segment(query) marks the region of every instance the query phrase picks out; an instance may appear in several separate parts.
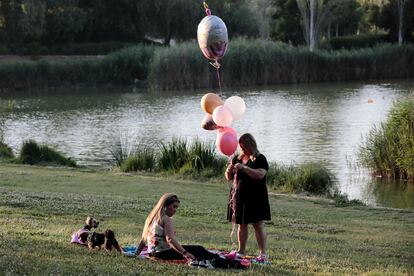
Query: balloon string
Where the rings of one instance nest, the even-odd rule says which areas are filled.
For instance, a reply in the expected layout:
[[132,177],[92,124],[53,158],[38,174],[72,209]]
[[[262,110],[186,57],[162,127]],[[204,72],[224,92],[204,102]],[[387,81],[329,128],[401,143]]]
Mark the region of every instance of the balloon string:
[[[236,173],[235,172],[234,177],[231,190],[230,198],[230,202],[229,202],[231,210],[231,215],[232,229],[230,234],[230,238],[232,246],[232,249],[235,248],[235,243],[233,237],[235,232],[236,218],[236,211],[237,203],[236,196],[238,189],[237,170]],[[229,159],[230,163],[231,162],[230,160],[230,156]]]
[[220,97],[224,96],[222,94],[222,89],[221,80],[220,73],[219,69],[221,68],[216,68],[218,81],[219,86],[220,96]]
[[203,2],[203,4],[205,11],[206,15],[209,16],[211,15],[211,10],[209,8],[207,3],[205,2]]

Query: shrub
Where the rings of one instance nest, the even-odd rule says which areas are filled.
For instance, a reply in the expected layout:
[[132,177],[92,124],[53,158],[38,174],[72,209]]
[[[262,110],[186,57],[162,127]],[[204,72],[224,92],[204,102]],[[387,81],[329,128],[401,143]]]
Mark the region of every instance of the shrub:
[[352,206],[363,206],[365,205],[361,200],[355,199],[350,200],[348,196],[338,191],[336,191],[333,196],[333,198],[335,206],[339,207]]
[[13,159],[15,157],[13,152],[11,148],[6,144],[5,143],[0,141],[0,160],[5,159]]
[[359,163],[363,166],[369,168],[374,174],[378,174],[389,177],[414,180],[414,93],[405,100],[394,103],[388,115],[387,120],[378,126],[374,126],[368,134],[363,140],[360,146],[358,156]]
[[32,165],[45,163],[48,164],[53,164],[73,167],[77,167],[76,162],[69,158],[67,158],[62,154],[51,148],[45,145],[39,146],[36,142],[32,140],[24,141],[18,160],[19,163]]
[[334,177],[326,167],[321,164],[317,163],[307,163],[299,166],[288,178],[284,186],[285,191],[290,192],[300,192],[304,191],[308,192],[312,194],[328,194],[333,186],[334,182]]
[[293,192],[297,193],[304,192],[308,192],[312,194],[322,195],[323,194],[327,195],[331,193],[334,187],[335,179],[333,175],[323,164],[317,163],[306,163],[298,166],[292,165],[287,166],[274,163],[271,163],[267,175],[267,183],[269,186],[278,188],[286,192]]

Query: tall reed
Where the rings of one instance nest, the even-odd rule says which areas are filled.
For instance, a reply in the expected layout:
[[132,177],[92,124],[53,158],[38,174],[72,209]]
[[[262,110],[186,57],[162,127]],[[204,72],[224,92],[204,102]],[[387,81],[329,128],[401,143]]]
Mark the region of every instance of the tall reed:
[[121,163],[120,167],[122,171],[126,172],[137,171],[145,171],[152,172],[156,171],[157,167],[157,156],[154,149],[149,147],[140,147],[138,146],[137,150],[125,160]]
[[180,138],[173,138],[170,143],[160,143],[160,147],[159,170],[169,171],[168,170],[176,171],[186,164],[189,160],[190,155],[189,152],[188,144],[187,140]]
[[373,174],[395,178],[414,180],[414,93],[405,100],[395,102],[388,115],[387,120],[378,126],[374,126],[368,134],[364,138],[360,146],[358,155],[360,164],[370,169]]

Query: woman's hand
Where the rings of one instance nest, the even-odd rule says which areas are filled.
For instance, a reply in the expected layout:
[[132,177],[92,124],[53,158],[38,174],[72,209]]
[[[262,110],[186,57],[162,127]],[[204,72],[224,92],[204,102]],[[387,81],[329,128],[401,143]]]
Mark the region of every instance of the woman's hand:
[[237,163],[234,167],[237,171],[240,170],[242,170],[243,171],[247,166],[241,163]]
[[229,173],[235,173],[235,166],[233,164],[229,164],[227,167],[226,172]]
[[183,254],[182,254],[184,258],[192,260],[195,259],[195,256],[190,253],[186,251],[185,250]]

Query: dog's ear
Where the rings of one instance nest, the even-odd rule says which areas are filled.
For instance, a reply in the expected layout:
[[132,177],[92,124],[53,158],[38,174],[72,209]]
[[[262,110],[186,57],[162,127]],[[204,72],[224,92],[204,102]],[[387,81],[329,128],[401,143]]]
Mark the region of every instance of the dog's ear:
[[93,220],[93,218],[89,216],[88,216],[85,221],[85,224],[89,226],[91,226],[91,224]]

